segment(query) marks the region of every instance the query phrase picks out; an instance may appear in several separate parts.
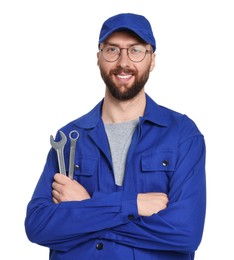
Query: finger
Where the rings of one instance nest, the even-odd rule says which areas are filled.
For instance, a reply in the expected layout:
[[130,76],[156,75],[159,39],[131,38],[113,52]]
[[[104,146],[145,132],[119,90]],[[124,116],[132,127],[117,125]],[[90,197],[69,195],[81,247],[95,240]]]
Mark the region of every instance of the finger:
[[164,196],[164,198],[168,198],[167,194],[165,193],[158,192],[151,194],[154,195],[154,196],[163,198]]
[[56,192],[61,192],[61,189],[63,185],[60,184],[54,181],[52,184],[52,189],[58,191]]
[[58,191],[54,190],[52,190],[52,195],[53,199],[55,199],[58,203],[60,200],[60,195]]
[[59,204],[59,202],[53,197],[52,196],[52,200],[55,204]]
[[57,172],[54,176],[54,180],[58,183],[63,185],[67,183],[68,179],[69,180],[71,179],[69,178],[65,175],[58,173]]

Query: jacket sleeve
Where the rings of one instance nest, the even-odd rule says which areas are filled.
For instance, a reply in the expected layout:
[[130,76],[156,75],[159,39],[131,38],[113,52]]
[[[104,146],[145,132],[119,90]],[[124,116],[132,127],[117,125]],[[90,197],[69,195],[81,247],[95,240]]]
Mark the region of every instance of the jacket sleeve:
[[149,217],[142,217],[135,219],[130,223],[116,227],[105,233],[105,238],[110,239],[114,238],[121,243],[135,247],[156,250],[163,250],[183,252],[194,252],[200,244],[204,227],[206,203],[206,191],[205,168],[205,144],[203,136],[199,135],[182,142],[179,148],[177,167],[171,178],[169,188],[169,200],[168,207],[160,212]]
[[78,202],[63,202],[59,204],[54,204],[52,201],[52,185],[54,173],[56,168],[54,164],[56,160],[52,151],[50,151],[44,170],[38,182],[31,200],[28,204],[25,221],[25,227],[26,233],[30,241],[56,250],[67,251],[77,245],[91,239],[101,237],[104,231],[110,228],[130,222],[129,215],[137,217],[136,193],[122,192],[115,192],[108,194],[98,192],[93,194],[92,198],[90,199]]

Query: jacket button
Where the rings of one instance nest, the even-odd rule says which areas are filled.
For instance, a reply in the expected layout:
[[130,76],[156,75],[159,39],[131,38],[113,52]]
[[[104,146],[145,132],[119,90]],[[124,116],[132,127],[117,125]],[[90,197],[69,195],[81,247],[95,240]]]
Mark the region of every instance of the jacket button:
[[130,214],[129,216],[128,214],[128,218],[129,220],[133,220],[134,219],[134,215]]
[[79,169],[79,165],[76,164],[75,166],[75,170],[78,170]]
[[164,160],[162,163],[163,166],[166,166],[170,163],[166,160]]
[[103,244],[101,243],[97,243],[96,246],[97,251],[98,250],[102,250],[103,248]]

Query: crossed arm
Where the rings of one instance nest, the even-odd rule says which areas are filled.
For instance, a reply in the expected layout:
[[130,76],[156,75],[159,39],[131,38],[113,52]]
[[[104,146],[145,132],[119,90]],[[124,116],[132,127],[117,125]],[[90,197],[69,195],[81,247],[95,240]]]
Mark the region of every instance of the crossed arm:
[[[55,204],[59,204],[60,202],[71,201],[81,201],[86,200],[91,198],[89,194],[85,188],[75,180],[72,180],[68,177],[64,175],[58,173],[54,175],[54,180],[52,186],[52,199]],[[159,212],[167,207],[168,199],[167,195],[165,193],[151,192],[149,193],[139,193],[137,197],[137,201],[138,215],[147,217]]]

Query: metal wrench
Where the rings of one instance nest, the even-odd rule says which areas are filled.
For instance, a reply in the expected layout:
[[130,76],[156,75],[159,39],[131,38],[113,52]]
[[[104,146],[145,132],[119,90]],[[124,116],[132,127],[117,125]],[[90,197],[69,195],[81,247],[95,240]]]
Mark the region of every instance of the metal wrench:
[[74,164],[75,156],[76,146],[76,142],[79,137],[79,132],[75,130],[74,130],[69,133],[70,143],[70,151],[69,166],[69,170],[68,177],[72,179],[73,179],[74,173]]
[[61,131],[59,131],[61,138],[61,140],[57,142],[56,143],[52,135],[50,137],[50,142],[52,147],[56,150],[58,159],[59,169],[60,173],[66,175],[66,171],[64,157],[64,147],[67,141],[67,138],[65,134]]

